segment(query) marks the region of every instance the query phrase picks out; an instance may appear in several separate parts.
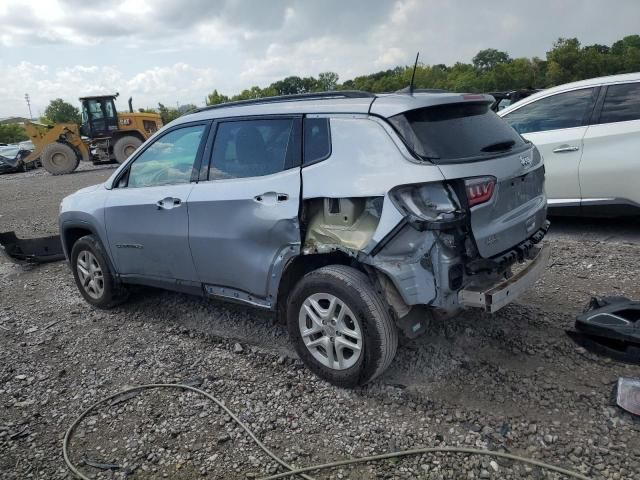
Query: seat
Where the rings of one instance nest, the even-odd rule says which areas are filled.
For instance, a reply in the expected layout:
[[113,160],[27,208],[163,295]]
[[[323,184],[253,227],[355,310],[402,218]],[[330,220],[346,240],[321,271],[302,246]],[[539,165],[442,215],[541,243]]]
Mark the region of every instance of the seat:
[[260,176],[270,172],[266,171],[269,164],[268,158],[268,154],[264,140],[258,128],[252,125],[247,125],[240,128],[236,135],[235,141],[237,162],[241,174],[235,176],[243,177]]

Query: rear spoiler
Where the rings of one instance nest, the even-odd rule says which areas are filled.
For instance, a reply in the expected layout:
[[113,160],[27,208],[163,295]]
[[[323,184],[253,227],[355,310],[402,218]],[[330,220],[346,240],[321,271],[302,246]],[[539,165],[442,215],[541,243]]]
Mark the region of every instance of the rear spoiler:
[[17,237],[14,231],[8,232],[0,233],[0,246],[8,256],[15,260],[28,261],[38,263],[52,262],[62,260],[65,258],[62,247],[61,239],[59,235],[30,239],[21,239]]

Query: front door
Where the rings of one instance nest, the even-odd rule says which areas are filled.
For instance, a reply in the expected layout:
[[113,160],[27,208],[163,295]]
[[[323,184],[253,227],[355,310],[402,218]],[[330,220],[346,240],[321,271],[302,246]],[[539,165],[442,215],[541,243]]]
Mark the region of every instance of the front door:
[[301,183],[300,176],[300,118],[269,118],[257,119],[224,121],[218,123],[213,146],[208,179],[195,185],[189,198],[190,245],[199,280],[209,286],[229,287],[263,299],[268,295],[270,279],[278,262],[288,254],[299,249],[300,239],[298,216]]
[[532,101],[504,115],[504,119],[529,141],[536,145],[543,157],[546,171],[545,189],[550,205],[572,205],[579,206],[581,194],[578,171],[583,150],[583,138],[587,129],[588,121],[594,106],[597,90],[593,88],[584,88],[555,94]]
[[105,206],[105,220],[109,245],[118,272],[123,275],[173,280],[196,281],[197,277],[191,256],[188,239],[189,221],[189,195],[193,187],[192,178],[194,167],[198,161],[207,124],[192,124],[172,129],[159,137],[131,162],[108,196]]

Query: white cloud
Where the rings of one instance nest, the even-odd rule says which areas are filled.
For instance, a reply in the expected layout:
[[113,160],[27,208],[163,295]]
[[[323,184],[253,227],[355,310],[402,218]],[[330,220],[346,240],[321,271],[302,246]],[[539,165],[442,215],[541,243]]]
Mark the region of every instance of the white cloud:
[[482,48],[498,48],[514,56],[543,56],[559,36],[580,38],[580,42],[609,44],[626,35],[639,33],[640,0],[618,0],[612,9],[608,0],[591,0],[585,9],[582,0],[538,0],[534,9],[529,3],[506,0],[471,1],[411,0],[268,0],[29,0],[0,0],[0,67],[4,74],[0,86],[0,116],[25,113],[24,92],[29,92],[37,109],[43,110],[50,99],[61,97],[77,103],[76,97],[86,94],[119,91],[124,99],[133,94],[136,106],[199,102],[213,89],[232,95],[253,85],[265,86],[287,75],[314,76],[323,71],[335,71],[343,81],[355,76],[412,63],[417,50],[425,64],[467,62]]
[[26,62],[15,65],[0,65],[3,71],[10,72],[0,84],[0,96],[3,100],[1,116],[26,115],[27,108],[24,99],[24,93],[30,93],[33,115],[42,114],[51,99],[60,98],[78,107],[78,97],[120,92],[119,103],[121,108],[126,108],[126,100],[132,95],[135,107],[156,107],[158,102],[173,105],[177,102],[203,104],[205,95],[213,89],[219,75],[211,68],[196,68],[184,63],[179,63],[165,67],[156,67],[142,71],[132,76],[128,76],[113,66],[77,65],[53,70],[45,65],[38,65]]

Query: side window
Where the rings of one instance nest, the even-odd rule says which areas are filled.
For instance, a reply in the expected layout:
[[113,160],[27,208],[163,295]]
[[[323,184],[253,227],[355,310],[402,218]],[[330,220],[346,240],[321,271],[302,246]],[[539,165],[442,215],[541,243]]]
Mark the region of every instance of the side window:
[[206,125],[197,125],[173,130],[159,138],[134,160],[129,169],[127,187],[132,188],[145,187],[163,185],[190,183],[192,170]]
[[329,118],[306,118],[304,121],[304,154],[303,161],[304,165],[325,159],[331,154],[331,142],[329,124]]
[[521,134],[527,133],[569,128],[581,126],[586,113],[592,108],[594,88],[588,88],[561,93],[540,99],[522,107],[504,116],[504,120]]
[[292,135],[294,124],[294,119],[266,119],[233,121],[223,122],[218,125],[213,150],[209,179],[224,179],[254,177],[268,175],[282,171],[293,166],[291,159],[296,155],[294,135]]
[[600,117],[599,123],[610,123],[627,121],[640,119],[640,82],[636,83],[612,85],[608,87]]

